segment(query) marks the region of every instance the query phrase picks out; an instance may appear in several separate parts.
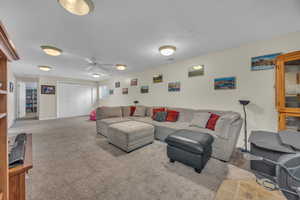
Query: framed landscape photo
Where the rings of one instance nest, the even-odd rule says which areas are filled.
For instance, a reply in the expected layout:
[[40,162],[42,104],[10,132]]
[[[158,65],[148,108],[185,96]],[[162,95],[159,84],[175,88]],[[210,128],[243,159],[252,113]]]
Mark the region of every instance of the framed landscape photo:
[[204,75],[204,65],[195,65],[191,67],[188,69],[188,77],[193,77],[200,76]]
[[138,79],[136,77],[135,79],[131,79],[131,86],[137,86],[138,84]]
[[149,86],[141,86],[141,93],[148,93],[149,91]]
[[176,81],[178,82],[172,82],[168,83],[168,91],[171,92],[179,92],[180,90],[180,82]]
[[128,94],[128,88],[123,88],[122,90],[122,94]]
[[114,90],[112,89],[110,89],[109,92],[110,95],[113,95],[114,94]]
[[159,83],[163,82],[163,75],[161,74],[157,74],[159,75],[155,75],[153,78],[153,83]]
[[251,60],[251,70],[254,71],[263,70],[274,69],[277,56],[278,56],[282,53],[274,53],[276,54],[262,55],[264,56],[252,57]]
[[236,89],[236,77],[226,77],[222,78],[218,78],[214,79],[214,89],[218,90],[221,89]]
[[115,82],[115,88],[119,88],[120,86],[120,82],[118,81],[119,82]]
[[41,94],[55,95],[55,86],[49,85],[41,85]]

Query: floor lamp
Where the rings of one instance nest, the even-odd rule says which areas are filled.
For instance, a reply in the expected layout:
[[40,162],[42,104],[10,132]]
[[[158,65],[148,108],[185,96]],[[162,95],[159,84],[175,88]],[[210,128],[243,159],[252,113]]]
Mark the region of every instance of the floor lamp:
[[248,100],[239,100],[239,103],[243,106],[244,116],[244,149],[242,149],[242,152],[249,152],[247,146],[247,138],[248,140],[247,131],[247,119],[246,106],[251,102]]

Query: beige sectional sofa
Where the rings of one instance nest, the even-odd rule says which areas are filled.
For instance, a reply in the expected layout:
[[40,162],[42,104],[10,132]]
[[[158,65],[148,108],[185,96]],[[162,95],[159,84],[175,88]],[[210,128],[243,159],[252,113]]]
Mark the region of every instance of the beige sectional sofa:
[[[213,148],[213,152],[212,157],[225,161],[229,161],[238,140],[243,121],[239,113],[228,111],[204,110],[198,110],[182,108],[177,108],[167,107],[167,109],[175,110],[180,112],[179,117],[177,122],[159,122],[152,120],[151,116],[153,107],[145,107],[145,112],[144,116],[135,117],[130,115],[130,106],[121,106],[117,107],[101,107],[97,108],[97,119],[96,123],[97,129],[97,133],[101,134],[107,137],[108,133],[108,127],[113,124],[132,120],[152,124],[155,128],[155,139],[162,141],[164,141],[168,135],[169,135],[180,129],[190,130],[198,132],[207,133],[214,137]],[[209,112],[217,114],[221,116],[217,122],[215,129],[215,131],[210,130],[210,129],[194,127],[190,126],[195,113],[199,113],[200,112]]]

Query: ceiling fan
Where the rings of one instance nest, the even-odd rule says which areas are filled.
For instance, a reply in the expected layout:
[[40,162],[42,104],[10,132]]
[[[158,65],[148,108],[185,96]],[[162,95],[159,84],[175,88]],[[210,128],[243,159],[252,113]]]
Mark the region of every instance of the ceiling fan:
[[106,75],[111,75],[112,69],[112,67],[115,65],[113,64],[104,63],[97,61],[97,59],[93,57],[91,58],[85,58],[85,60],[88,64],[85,70],[93,74]]

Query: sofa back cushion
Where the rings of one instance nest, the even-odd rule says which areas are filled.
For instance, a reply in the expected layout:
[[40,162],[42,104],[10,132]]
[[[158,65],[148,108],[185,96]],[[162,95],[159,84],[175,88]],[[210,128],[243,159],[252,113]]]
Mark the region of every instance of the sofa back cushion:
[[121,116],[125,117],[129,117],[130,115],[130,106],[122,106],[122,113],[123,115]]
[[180,113],[179,116],[178,121],[181,122],[188,122],[190,123],[192,121],[194,113],[198,110],[191,109],[181,108],[168,107],[167,109],[171,110],[175,110]]
[[135,110],[133,114],[133,116],[138,117],[145,117],[146,115],[146,107],[144,106],[136,106]]
[[201,128],[206,128],[207,123],[209,120],[211,116],[211,113],[207,112],[195,112],[192,120],[189,126]]
[[122,117],[122,108],[120,107],[99,107],[96,112],[97,116],[97,120],[100,120],[105,118]]

